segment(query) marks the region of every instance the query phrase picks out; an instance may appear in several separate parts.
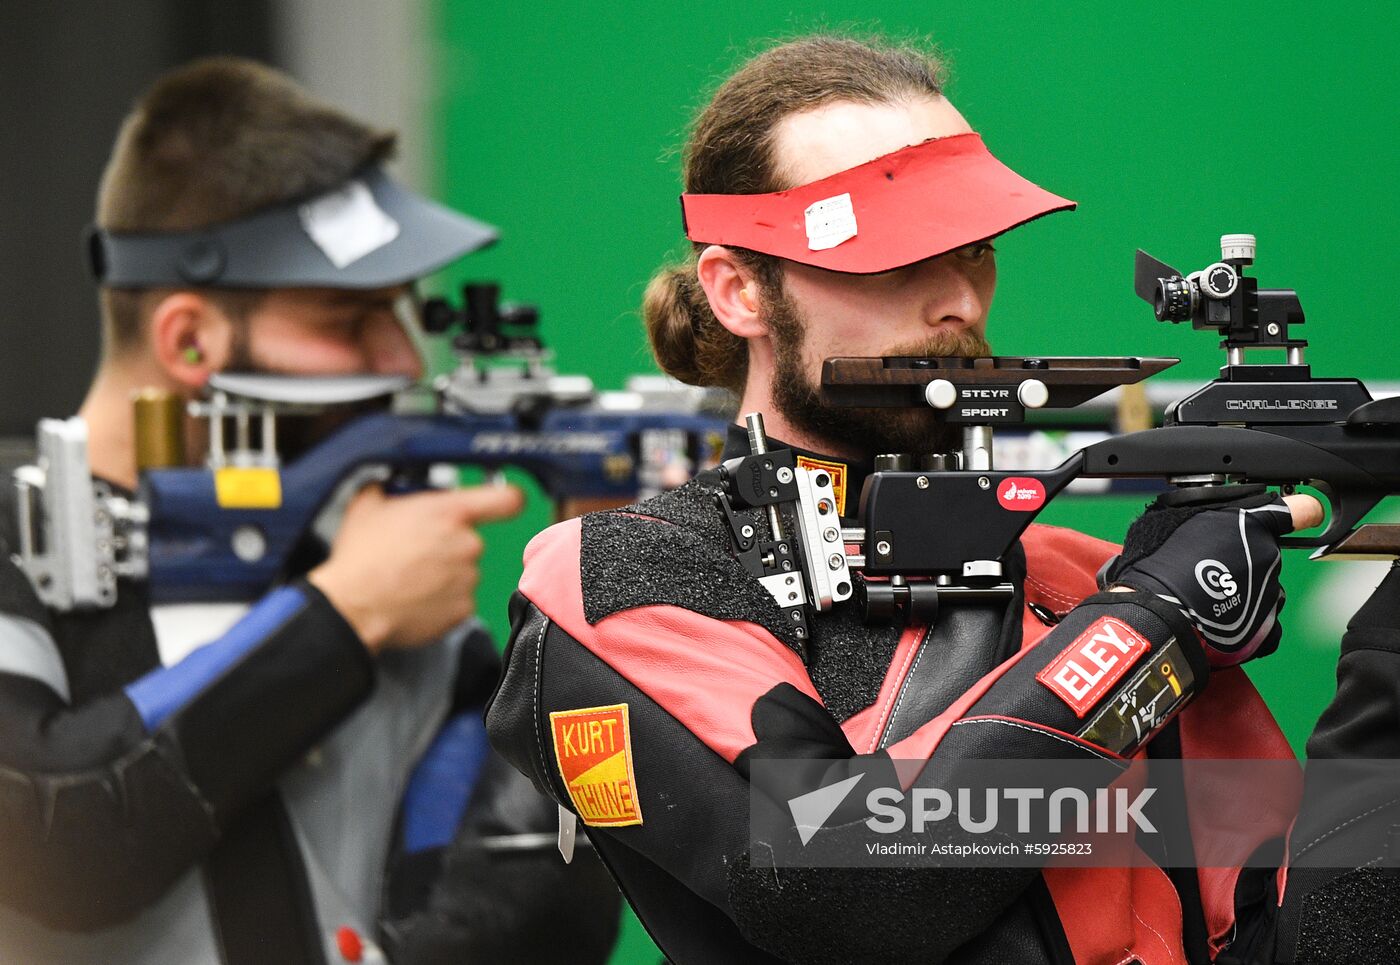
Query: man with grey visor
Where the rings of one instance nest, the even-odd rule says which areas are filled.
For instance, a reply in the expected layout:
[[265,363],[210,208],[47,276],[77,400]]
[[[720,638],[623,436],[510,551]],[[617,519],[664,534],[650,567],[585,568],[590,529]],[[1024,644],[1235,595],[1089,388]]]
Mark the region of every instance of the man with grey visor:
[[[534,947],[548,935],[567,935],[570,961],[605,958],[615,931],[617,896],[598,867],[490,855],[479,839],[552,826],[553,807],[489,755],[478,717],[497,670],[494,646],[471,617],[483,543],[474,526],[517,513],[522,495],[510,487],[479,487],[390,497],[371,487],[351,501],[329,549],[313,545],[305,569],[242,613],[213,607],[152,608],[145,584],[122,579],[112,608],[67,612],[45,606],[7,552],[0,567],[0,961],[182,963],[424,961],[446,949],[466,960],[500,960],[497,948],[525,948],[531,960],[563,960],[560,950]],[[119,492],[137,483],[131,394],[149,386],[191,400],[217,372],[420,377],[423,366],[403,311],[416,280],[495,239],[496,230],[416,195],[383,172],[396,139],[312,98],[280,74],[244,60],[217,59],[185,67],[157,81],[127,117],[104,175],[88,254],[101,289],[103,358],[83,406],[92,474]],[[17,548],[12,506],[0,514],[9,549]]]

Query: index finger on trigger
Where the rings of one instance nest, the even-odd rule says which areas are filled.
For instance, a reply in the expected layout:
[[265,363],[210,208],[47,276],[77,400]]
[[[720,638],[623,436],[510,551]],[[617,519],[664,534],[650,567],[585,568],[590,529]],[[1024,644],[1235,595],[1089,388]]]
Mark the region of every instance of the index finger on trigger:
[[1321,524],[1325,517],[1323,506],[1317,498],[1307,494],[1291,494],[1283,497],[1283,501],[1288,507],[1292,516],[1292,531],[1309,529]]
[[510,519],[519,514],[524,505],[524,493],[518,486],[507,484],[487,484],[455,490],[444,494],[452,499],[456,509],[464,521],[475,523]]

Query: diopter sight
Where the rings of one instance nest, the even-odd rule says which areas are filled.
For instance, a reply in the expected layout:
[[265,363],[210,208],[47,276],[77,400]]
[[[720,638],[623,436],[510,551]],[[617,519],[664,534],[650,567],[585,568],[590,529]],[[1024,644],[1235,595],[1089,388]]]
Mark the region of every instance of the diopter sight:
[[1255,259],[1255,236],[1246,234],[1230,234],[1221,236],[1221,260],[1187,276],[1138,249],[1135,258],[1135,293],[1153,306],[1157,319],[1176,323],[1190,321],[1194,330],[1213,329],[1221,334],[1229,365],[1242,365],[1246,349],[1267,348],[1287,350],[1288,365],[1301,365],[1307,341],[1290,337],[1289,327],[1305,321],[1298,295],[1293,289],[1259,290],[1257,279],[1244,275],[1244,271]]

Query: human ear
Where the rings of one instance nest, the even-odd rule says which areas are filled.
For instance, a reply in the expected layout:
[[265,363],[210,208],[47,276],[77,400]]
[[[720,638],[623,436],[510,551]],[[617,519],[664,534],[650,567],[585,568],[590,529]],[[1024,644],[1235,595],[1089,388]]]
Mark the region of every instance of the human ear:
[[697,260],[697,276],[716,318],[728,331],[741,338],[765,337],[769,332],[761,318],[762,292],[760,284],[749,269],[743,265],[732,251],[722,246],[711,245],[701,252]]
[[201,389],[212,373],[222,368],[227,359],[232,340],[232,321],[210,300],[197,292],[179,291],[163,297],[155,306],[151,314],[150,329],[151,348],[156,361],[164,373],[174,382],[189,389]]

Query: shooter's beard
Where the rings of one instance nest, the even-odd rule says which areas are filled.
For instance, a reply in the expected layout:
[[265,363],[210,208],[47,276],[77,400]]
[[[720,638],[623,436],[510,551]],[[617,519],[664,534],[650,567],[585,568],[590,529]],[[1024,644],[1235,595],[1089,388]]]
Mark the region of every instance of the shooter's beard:
[[[833,406],[822,400],[818,387],[806,374],[803,356],[806,326],[799,308],[781,291],[776,299],[765,302],[764,319],[770,333],[775,357],[775,370],[769,392],[775,406],[788,423],[831,448],[831,452],[866,457],[882,453],[930,453],[961,449],[961,427],[940,423],[931,408],[864,408]],[[991,347],[982,333],[970,329],[932,331],[926,338],[881,348],[881,356],[965,357],[971,358],[991,356]]]

